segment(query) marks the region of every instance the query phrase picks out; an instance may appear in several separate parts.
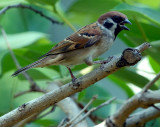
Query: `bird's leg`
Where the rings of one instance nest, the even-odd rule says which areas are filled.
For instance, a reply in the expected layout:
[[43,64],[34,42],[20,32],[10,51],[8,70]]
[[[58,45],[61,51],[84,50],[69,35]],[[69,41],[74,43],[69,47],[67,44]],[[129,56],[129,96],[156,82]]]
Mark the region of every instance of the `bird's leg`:
[[68,66],[67,69],[68,69],[72,79],[72,83],[75,84],[76,79],[77,79],[73,74],[70,68]]
[[104,69],[104,64],[109,63],[113,58],[113,56],[110,56],[107,60],[103,60],[93,61],[93,58],[91,56],[89,57],[86,59],[85,58],[85,62],[87,65],[100,64],[101,64],[101,68]]

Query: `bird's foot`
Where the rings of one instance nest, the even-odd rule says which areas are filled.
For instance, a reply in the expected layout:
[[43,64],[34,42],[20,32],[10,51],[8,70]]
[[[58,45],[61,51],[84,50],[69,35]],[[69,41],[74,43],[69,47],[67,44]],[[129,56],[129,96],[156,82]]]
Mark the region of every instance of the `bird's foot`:
[[107,60],[103,60],[102,63],[103,64],[109,63],[114,57],[115,56],[109,56]]
[[104,67],[105,69],[104,65],[110,62],[114,57],[115,56],[109,56],[107,60],[102,60],[100,64],[101,64],[100,68],[104,71],[105,71]]
[[80,83],[76,80],[78,79],[74,77],[73,79],[72,77],[73,88],[76,89],[80,86]]

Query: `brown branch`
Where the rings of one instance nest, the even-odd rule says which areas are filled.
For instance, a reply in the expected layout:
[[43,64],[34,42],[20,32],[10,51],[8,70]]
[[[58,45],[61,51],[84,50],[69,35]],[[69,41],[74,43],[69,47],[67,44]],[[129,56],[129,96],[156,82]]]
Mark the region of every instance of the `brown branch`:
[[156,81],[160,78],[160,71],[155,77],[155,78],[146,84],[142,91],[142,92],[146,92]]
[[[18,108],[0,117],[0,126],[6,127],[11,126],[12,126],[16,123],[28,117],[34,113],[36,113],[42,111],[52,105],[67,97],[72,95],[88,87],[98,81],[102,79],[116,71],[125,66],[130,66],[136,64],[141,58],[140,52],[144,50],[145,46],[149,48],[149,44],[148,43],[144,43],[143,45],[136,49],[130,49],[132,48],[126,49],[124,50],[122,55],[120,56],[114,57],[109,63],[105,64],[104,63],[103,69],[100,67],[97,68],[91,72],[81,77],[76,80],[76,86],[71,82],[64,85],[40,97],[26,103],[25,107],[20,110]],[[157,93],[158,95],[160,94],[158,93]]]
[[[160,117],[160,111],[156,111],[158,110],[152,107],[149,108],[134,114],[129,117],[126,121],[126,127],[138,127],[136,126],[140,127],[144,127],[145,123],[149,121],[157,118]],[[160,108],[160,105],[156,106],[156,107]]]
[[154,104],[159,103],[160,103],[160,90],[152,91],[147,91],[150,86],[154,84],[154,82],[158,80],[160,75],[160,72],[153,80],[148,83],[147,84],[142,91],[134,96],[128,100],[126,102],[119,110],[118,112],[117,112],[112,116],[105,121],[107,121],[106,124],[107,126],[111,126],[111,127],[113,126],[122,127],[126,120],[132,112],[138,108],[147,108],[152,106],[153,107],[157,110],[158,110],[160,109],[155,106],[154,105]]
[[[126,102],[116,113],[105,120],[98,125],[94,126],[97,127],[124,127],[122,126],[129,127],[143,127],[145,123],[160,116],[160,111],[156,109],[158,108],[159,110],[160,106],[160,105],[156,106],[156,108],[152,106],[154,105],[152,104],[160,103],[160,90],[155,90],[157,91],[150,91],[144,92],[146,93],[141,92],[137,94],[128,100]],[[129,115],[138,108],[148,108],[146,107],[151,107],[147,109],[139,112],[135,114]]]
[[25,8],[30,10],[36,13],[50,21],[54,24],[64,24],[62,23],[61,23],[55,20],[50,17],[47,16],[40,11],[36,9],[35,9],[30,6],[20,4],[16,4],[14,5],[10,5],[0,10],[0,15],[5,13],[8,9],[15,8]]
[[126,102],[119,110],[119,111],[114,114],[114,115],[109,118],[108,117],[108,122],[111,121],[112,121],[113,126],[114,125],[118,125],[118,127],[122,127],[125,122],[125,121],[133,111],[134,111],[138,108],[147,108],[153,105],[153,104],[160,103],[160,90],[155,90],[157,91],[150,91],[144,92],[146,93],[141,92],[137,94],[128,100]]
[[24,91],[23,91],[15,94],[14,97],[15,99],[17,97],[25,94],[31,92],[31,89],[28,90]]

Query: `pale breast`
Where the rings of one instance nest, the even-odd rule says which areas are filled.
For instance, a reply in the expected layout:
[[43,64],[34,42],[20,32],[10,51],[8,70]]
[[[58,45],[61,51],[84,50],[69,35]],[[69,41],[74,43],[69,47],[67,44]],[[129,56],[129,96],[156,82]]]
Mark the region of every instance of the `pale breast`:
[[110,36],[106,35],[108,36],[103,36],[100,43],[98,43],[98,44],[95,48],[95,53],[93,55],[94,59],[95,58],[101,55],[107,51],[112,45],[114,41],[114,38]]

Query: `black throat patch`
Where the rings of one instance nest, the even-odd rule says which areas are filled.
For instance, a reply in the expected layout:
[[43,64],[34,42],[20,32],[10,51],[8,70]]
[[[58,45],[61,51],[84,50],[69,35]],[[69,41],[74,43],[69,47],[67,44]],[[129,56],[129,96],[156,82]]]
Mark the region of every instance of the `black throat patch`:
[[118,24],[117,27],[114,32],[115,38],[117,37],[118,33],[122,31],[123,30]]

